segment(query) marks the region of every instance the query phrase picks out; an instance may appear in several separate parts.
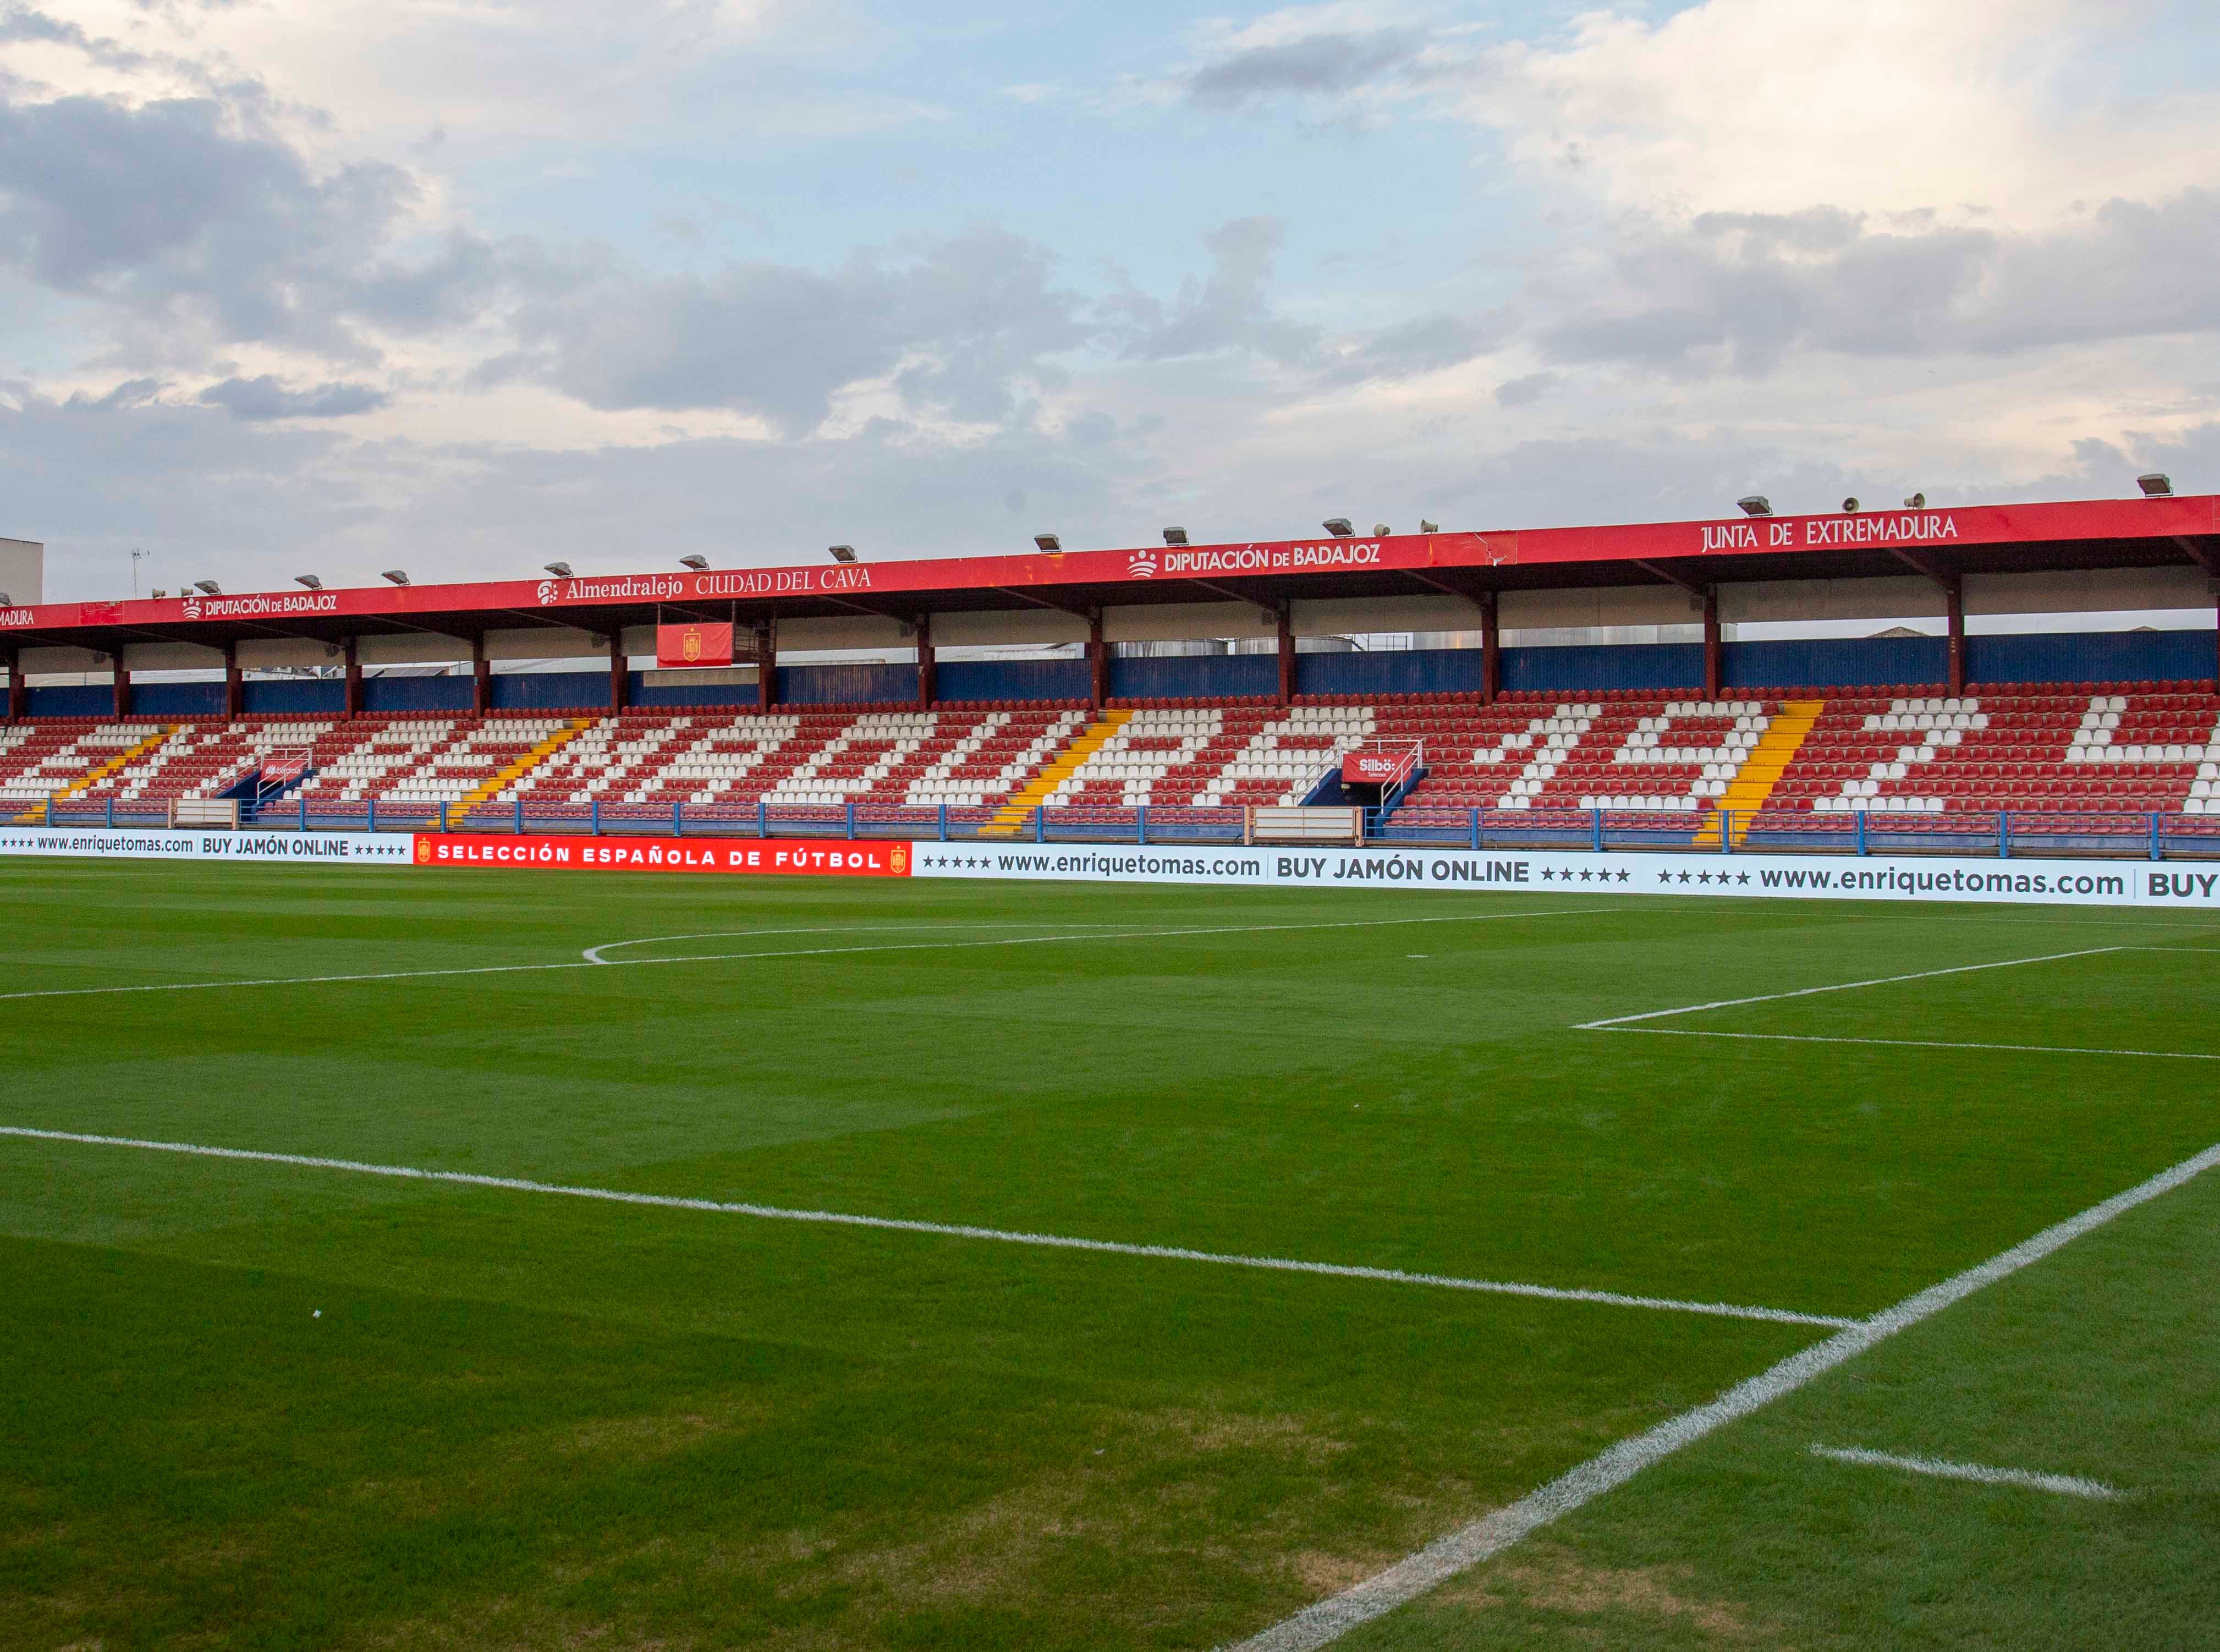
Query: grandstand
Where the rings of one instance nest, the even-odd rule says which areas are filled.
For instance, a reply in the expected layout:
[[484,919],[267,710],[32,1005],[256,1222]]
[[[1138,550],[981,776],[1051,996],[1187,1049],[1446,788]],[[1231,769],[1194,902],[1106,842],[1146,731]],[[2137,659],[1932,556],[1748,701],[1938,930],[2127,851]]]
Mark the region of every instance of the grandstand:
[[1954,696],[1930,684],[1885,692],[1820,687],[1760,698],[1705,701],[1610,689],[1584,699],[1515,693],[1485,705],[1469,695],[1301,698],[1288,708],[1188,700],[1090,708],[1056,702],[902,711],[818,705],[768,713],[719,711],[259,718],[234,722],[41,720],[0,730],[0,807],[14,820],[162,821],[177,802],[237,796],[251,819],[325,826],[445,821],[452,829],[662,827],[676,818],[695,831],[1037,832],[1064,838],[1238,834],[1243,809],[1343,796],[1341,761],[1367,742],[1419,753],[1413,782],[1371,817],[1375,833],[1415,843],[1518,830],[1718,844],[1724,817],[1737,845],[1838,840],[1866,826],[1948,842],[2018,816],[2023,829],[2138,838],[2220,838],[2220,696],[2200,683],[2030,683]]
[[[9,616],[9,720],[0,734],[0,808],[11,820],[159,820],[178,803],[236,797],[244,820],[303,826],[444,824],[450,830],[649,830],[1223,839],[1254,806],[1360,801],[1383,838],[1457,841],[1518,830],[1568,842],[1861,847],[1880,828],[1900,847],[2024,831],[2190,850],[2220,830],[2220,717],[2211,633],[1976,637],[1966,614],[2210,605],[2220,560],[2220,501],[2162,498],[1861,517],[1788,519],[1759,536],[1693,524],[874,564],[870,566],[38,608]],[[754,682],[651,683],[627,661],[666,620],[701,619],[704,603],[753,639]],[[1941,607],[1943,637],[1802,645],[1726,644],[1719,618],[1911,609]],[[1616,617],[1703,619],[1701,645],[1529,650],[1502,645],[1500,627],[1608,608]],[[1370,656],[1298,653],[1299,632],[1421,624],[1469,627],[1480,647]],[[1116,634],[1219,634],[1269,626],[1277,658],[1113,658]],[[1013,641],[1083,640],[1084,659],[938,666],[933,643],[965,627]],[[892,638],[907,623],[915,667],[783,667],[780,646]],[[365,681],[365,658],[414,658],[433,633],[471,639],[470,675]],[[251,683],[248,664],[307,646],[344,659],[339,677]],[[602,638],[608,673],[495,674],[493,659],[580,653]],[[222,680],[134,686],[134,670],[200,660],[220,665]],[[1393,784],[1356,784],[1343,766],[1360,749],[1399,754]],[[107,661],[109,688],[33,686],[31,674]],[[2114,671],[2062,681],[2055,667],[2102,664]]]

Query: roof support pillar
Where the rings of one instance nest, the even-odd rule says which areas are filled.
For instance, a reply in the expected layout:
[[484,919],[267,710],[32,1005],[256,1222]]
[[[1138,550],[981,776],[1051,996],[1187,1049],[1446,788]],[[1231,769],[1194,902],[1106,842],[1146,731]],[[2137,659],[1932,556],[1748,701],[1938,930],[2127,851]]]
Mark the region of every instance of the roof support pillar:
[[1493,589],[1481,592],[1478,600],[1481,612],[1481,702],[1485,705],[1493,704],[1501,694],[1501,669],[1499,595]]
[[1954,574],[1941,581],[1944,590],[1947,618],[1948,693],[1954,696],[1963,695],[1967,682],[1967,641],[1961,577]]
[[629,658],[625,650],[621,627],[611,632],[608,639],[610,659],[609,686],[609,708],[612,715],[620,715],[627,709],[629,684]]
[[1088,614],[1089,633],[1087,646],[1090,687],[1090,708],[1098,713],[1105,708],[1110,692],[1109,646],[1106,638],[1102,610],[1097,607]]
[[471,639],[472,697],[472,715],[482,718],[487,715],[490,708],[490,664],[485,651],[484,635],[481,632]]
[[114,715],[118,721],[131,716],[132,697],[132,681],[124,647],[119,644],[112,655],[113,665]]
[[1702,608],[1705,694],[1706,701],[1718,701],[1723,692],[1723,645],[1717,586],[1706,586],[1702,594]]
[[1283,601],[1278,604],[1275,614],[1277,649],[1277,704],[1283,708],[1291,704],[1296,691],[1296,653],[1292,629],[1291,602]]
[[28,686],[24,680],[20,651],[11,651],[6,658],[9,677],[6,718],[10,723],[24,721],[28,715]]
[[223,651],[225,715],[228,721],[236,722],[244,716],[243,672],[240,663],[236,641],[224,644]]
[[343,641],[343,675],[344,714],[349,720],[359,718],[363,711],[363,683],[358,638],[351,634]]
[[777,626],[775,612],[766,614],[756,628],[755,651],[758,671],[758,709],[768,714],[778,702],[777,660]]
[[930,613],[920,613],[916,618],[918,708],[921,710],[930,710],[937,702],[937,658],[932,635]]

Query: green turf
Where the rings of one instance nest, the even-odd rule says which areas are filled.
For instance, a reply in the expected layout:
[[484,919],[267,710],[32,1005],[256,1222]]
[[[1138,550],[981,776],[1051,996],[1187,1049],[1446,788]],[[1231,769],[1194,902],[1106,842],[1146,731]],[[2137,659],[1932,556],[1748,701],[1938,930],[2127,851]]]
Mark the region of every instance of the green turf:
[[[1850,1316],[1879,1309],[2220,1139],[2214,1063],[2123,1057],[1575,1032],[1582,1020],[1822,983],[2104,947],[2126,951],[1645,1023],[1689,1030],[2213,1053],[2217,953],[2220,925],[2117,913],[1462,895],[821,882],[16,863],[0,868],[0,975],[15,991],[572,963],[605,942],[688,936],[613,957],[785,956],[0,1001],[0,1123]],[[1207,1646],[1250,1632],[1826,1333],[1797,1327],[637,1206],[0,1138],[0,1509],[9,1579],[0,1645],[427,1645]],[[1799,1642],[1858,1635],[1835,1600],[1856,1568],[1799,1574],[1718,1541],[1719,1581],[1743,1614],[1649,1613],[1670,1635],[1792,1624]],[[1676,1460],[1583,1515],[1651,1510],[1599,1569],[1681,1588],[1681,1506],[1713,1494]],[[1512,1625],[1591,1631],[1544,1580],[1530,1602],[1433,1601],[1367,1632],[1449,1646]],[[1730,1437],[1778,1499],[1883,1496],[1877,1476]],[[1994,1365],[1969,1306],[1866,1363]],[[2197,1605],[2165,1544],[2216,1534],[2209,1480],[2130,1574]],[[2150,1362],[2211,1356],[2211,1326],[2153,1321]],[[2096,1474],[2106,1466],[1974,1433],[2001,1460]],[[2145,1256],[2136,1288],[2178,1295],[2190,1249]],[[1580,1522],[1531,1551],[1542,1571],[1581,1568]],[[1942,1452],[1872,1417],[1839,1443]],[[1997,1590],[2021,1562],[1965,1544]]]

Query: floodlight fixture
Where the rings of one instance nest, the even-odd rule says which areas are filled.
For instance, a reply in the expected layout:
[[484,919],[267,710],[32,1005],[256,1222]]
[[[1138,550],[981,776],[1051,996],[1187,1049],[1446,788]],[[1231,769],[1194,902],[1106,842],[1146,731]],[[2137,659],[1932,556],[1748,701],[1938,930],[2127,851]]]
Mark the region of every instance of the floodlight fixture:
[[1326,520],[1320,525],[1329,534],[1337,537],[1350,537],[1353,535],[1354,529],[1350,520],[1344,517],[1337,517]]
[[1164,544],[1168,546],[1184,546],[1189,544],[1188,531],[1182,527],[1166,527],[1161,531]]
[[[13,607],[13,600],[9,594],[4,591],[0,591],[0,607]],[[162,595],[163,592],[157,591],[154,595],[158,597]]]
[[854,564],[858,558],[852,545],[840,544],[828,546],[826,551],[835,562],[843,564]]
[[1905,498],[1903,502],[1905,508],[1912,509],[1924,509],[1927,502],[1923,490]]
[[1429,520],[1421,519],[1419,528],[1420,534],[1437,534],[1441,531],[1438,523]]
[[2173,496],[2173,487],[2169,475],[2159,472],[2152,472],[2137,477],[2137,484],[2146,498],[2162,498]]
[[1386,523],[1375,523],[1372,529],[1373,535],[1376,538],[1383,538],[1391,535],[1391,527]]
[[305,574],[296,577],[295,582],[312,591],[321,589],[323,583],[319,577],[312,574]]
[[195,589],[204,595],[212,596],[220,595],[220,586],[216,582],[209,580],[195,581]]
[[557,561],[544,565],[543,571],[559,578],[568,579],[574,577],[571,565],[565,562]]
[[405,571],[396,569],[382,571],[380,577],[398,587],[408,587],[410,583],[409,577]]
[[1861,508],[1860,501],[1855,496],[1849,496],[1843,501],[1842,509],[1846,514],[1856,514]]
[[1059,536],[1052,533],[1040,533],[1034,535],[1034,543],[1040,551],[1051,552],[1060,552],[1062,548]]
[[679,561],[682,565],[697,573],[708,573],[710,565],[706,557],[697,554],[689,554],[680,558]]
[[1772,508],[1767,496],[1751,494],[1737,501],[1738,508],[1751,517],[1764,517],[1772,515]]

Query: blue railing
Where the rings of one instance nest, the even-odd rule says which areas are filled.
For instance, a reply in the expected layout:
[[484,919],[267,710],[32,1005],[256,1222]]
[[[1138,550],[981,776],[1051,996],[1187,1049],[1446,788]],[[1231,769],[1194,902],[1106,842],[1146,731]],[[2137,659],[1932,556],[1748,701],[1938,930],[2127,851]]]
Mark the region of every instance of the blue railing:
[[[1365,812],[1368,839],[1416,846],[1757,853],[2025,855],[2090,854],[2115,857],[2220,856],[2220,815],[2076,810],[1944,813],[1649,812],[1437,808],[1409,803]],[[275,807],[241,814],[256,829],[334,832],[414,831],[553,835],[708,836],[842,839],[896,838],[948,841],[1239,844],[1244,814],[1237,807],[1034,808],[1013,814],[982,807],[903,807],[851,803],[838,807],[564,805],[528,810],[521,800],[464,809],[445,803],[318,804],[299,793]],[[166,826],[167,814],[118,807],[112,799],[96,807],[58,807],[48,798],[42,813],[47,826]]]

